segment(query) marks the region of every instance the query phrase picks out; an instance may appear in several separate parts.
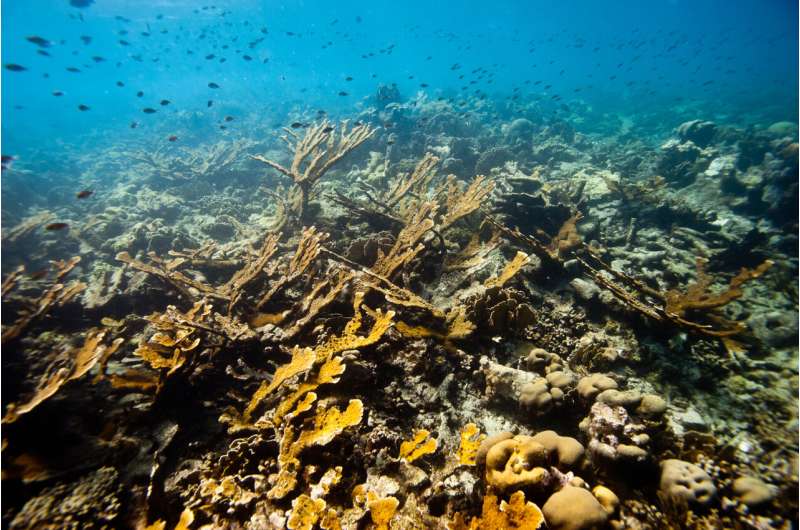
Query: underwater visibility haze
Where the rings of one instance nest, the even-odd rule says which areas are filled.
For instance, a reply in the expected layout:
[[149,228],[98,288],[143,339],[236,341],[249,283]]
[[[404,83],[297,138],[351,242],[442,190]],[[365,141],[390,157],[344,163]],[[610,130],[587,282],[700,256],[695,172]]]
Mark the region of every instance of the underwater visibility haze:
[[234,1],[2,0],[2,528],[495,529],[798,528],[798,4],[782,0],[495,2]]

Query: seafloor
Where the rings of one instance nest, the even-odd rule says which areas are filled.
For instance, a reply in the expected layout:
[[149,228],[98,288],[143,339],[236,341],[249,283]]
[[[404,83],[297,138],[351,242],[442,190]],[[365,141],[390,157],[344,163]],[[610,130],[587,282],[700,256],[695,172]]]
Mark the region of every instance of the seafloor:
[[[92,152],[75,148],[18,161],[3,174],[2,424],[3,528],[37,528],[455,528],[551,528],[790,528],[798,523],[797,280],[798,130],[792,123],[726,125],[689,106],[634,116],[601,115],[587,106],[544,117],[538,103],[471,101],[461,107],[419,96],[402,102],[395,90],[385,87],[347,123],[320,120],[316,109],[291,109],[283,141],[265,120],[254,118],[222,141],[187,147],[119,141]],[[175,123],[190,129],[191,114]]]

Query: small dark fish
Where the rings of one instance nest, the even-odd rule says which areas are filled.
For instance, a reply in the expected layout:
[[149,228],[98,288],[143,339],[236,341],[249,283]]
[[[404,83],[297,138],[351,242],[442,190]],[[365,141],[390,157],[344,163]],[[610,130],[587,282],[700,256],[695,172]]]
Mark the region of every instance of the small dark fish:
[[138,122],[133,121],[132,123],[131,121],[130,128],[133,129],[134,129],[138,127]]
[[328,133],[334,130],[334,127],[332,126],[326,126],[323,130],[322,132],[324,133]]
[[91,36],[83,35],[80,38],[81,41],[86,45],[90,44],[92,42],[92,38]]
[[393,140],[388,140],[387,143],[387,145],[392,145],[396,142]]
[[221,130],[225,130],[228,128],[224,125],[220,125],[219,127]]
[[41,269],[39,270],[34,272],[29,275],[30,280],[38,280],[42,279],[47,276],[48,270],[49,269]]
[[123,82],[121,81],[117,81],[116,84],[116,86],[120,87],[124,87],[125,86]]
[[10,168],[11,164],[15,159],[15,157],[10,155],[2,155],[2,161],[0,164],[0,169],[5,170]]
[[170,142],[174,142],[178,140],[178,137],[174,135],[173,135],[168,138],[169,143]]
[[215,56],[214,54],[210,54],[206,56],[205,57],[206,60],[211,60],[215,58]]
[[152,108],[151,108],[148,107],[143,109],[143,112],[147,114],[152,114],[157,112],[157,110]]
[[76,198],[79,199],[84,199],[90,197],[94,192],[90,190],[82,190],[76,194]]
[[248,55],[243,55],[242,58],[247,61],[251,61],[252,59],[252,57]]
[[160,105],[163,106],[169,105],[170,103],[170,101],[166,99],[164,99],[160,101]]
[[344,91],[341,91],[337,94],[340,96],[346,96],[350,95],[348,93]]
[[59,97],[64,95],[65,94],[61,91],[55,91],[51,94],[54,96]]
[[45,230],[52,231],[57,231],[62,230],[69,227],[70,226],[66,223],[62,222],[54,222],[56,223],[51,223],[45,226]]
[[47,47],[51,46],[51,42],[41,37],[37,36],[27,36],[26,40],[40,47]]
[[66,70],[70,72],[76,73],[80,73],[81,72],[78,68],[74,67],[67,67]]
[[303,127],[303,124],[299,122],[295,122],[290,125],[291,128],[295,129]]
[[16,72],[26,71],[28,69],[25,67],[17,64],[11,63],[7,63],[9,64],[5,64],[5,68],[8,70]]
[[91,6],[94,2],[94,0],[70,0],[70,6],[78,8],[85,8]]
[[82,111],[86,111],[90,110],[90,107],[86,106],[88,105],[80,104],[78,107],[79,110]]
[[211,82],[209,84],[208,82],[208,87],[212,89],[217,89],[221,87],[216,83],[212,82]]
[[144,94],[144,92],[142,91],[138,91],[136,95],[138,97],[142,97]]
[[420,87],[425,88],[429,87],[430,86],[426,83],[422,83],[421,82]]
[[121,39],[118,41],[121,45],[125,46],[129,46],[131,44],[128,41]]
[[37,52],[37,54],[48,57],[52,57],[52,55],[46,51],[42,49],[38,49]]
[[106,61],[104,60],[106,59],[101,56],[94,56],[93,55],[92,60],[97,63],[102,62]]
[[213,104],[213,100],[208,100],[207,104],[207,108],[210,108]]
[[345,81],[349,81],[348,82],[353,80],[353,77],[349,76],[345,78]]
[[232,116],[225,116],[224,121],[226,122],[230,122],[234,120],[234,117]]

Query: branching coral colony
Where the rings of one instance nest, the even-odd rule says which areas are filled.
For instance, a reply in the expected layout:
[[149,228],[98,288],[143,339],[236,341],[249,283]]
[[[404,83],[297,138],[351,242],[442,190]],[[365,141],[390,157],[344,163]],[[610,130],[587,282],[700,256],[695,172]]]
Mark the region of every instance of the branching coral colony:
[[[725,338],[745,332],[745,326],[718,311],[743,295],[743,285],[767,272],[769,261],[733,276],[727,289],[714,293],[702,260],[698,260],[696,281],[684,290],[656,288],[605,263],[600,250],[584,243],[578,229],[581,213],[540,193],[495,193],[495,179],[478,175],[468,183],[437,173],[439,159],[428,152],[412,171],[379,184],[360,183],[351,194],[336,192],[331,200],[374,233],[348,246],[328,236],[337,227],[308,208],[319,180],[337,163],[376,132],[366,124],[336,127],[326,121],[308,127],[302,137],[288,128],[283,139],[294,153],[289,167],[261,156],[252,157],[292,179],[293,188],[280,199],[282,215],[260,241],[220,249],[213,242],[195,250],[172,250],[169,256],[117,254],[116,258],[130,272],[159,280],[151,284],[174,296],[150,315],[110,319],[84,333],[81,346],[56,348],[60,353],[44,358],[38,384],[7,405],[3,423],[15,427],[4,440],[4,475],[30,484],[51,476],[41,444],[26,446],[36,429],[25,421],[59,397],[71,407],[79,407],[101,389],[126,395],[96,419],[106,425],[96,437],[98,445],[129,444],[147,417],[169,418],[151,443],[150,472],[126,471],[133,484],[128,518],[112,524],[184,528],[426,528],[447,526],[454,529],[540,528],[591,528],[620,515],[620,500],[606,485],[611,463],[651,464],[652,439],[664,432],[664,401],[657,396],[619,389],[618,381],[600,373],[579,378],[559,356],[534,347],[524,360],[530,372],[478,357],[493,340],[528,337],[542,315],[525,284],[535,279],[536,260],[551,277],[581,273],[644,317],[704,336]],[[401,399],[416,384],[428,389],[428,400],[451,399],[453,375],[430,375],[454,370],[467,381],[482,372],[488,398],[517,402],[524,413],[539,422],[554,410],[573,407],[588,415],[581,425],[589,451],[576,439],[545,430],[531,436],[514,432],[482,433],[476,424],[454,425],[445,418],[422,425]],[[53,263],[52,279],[31,286],[19,268],[4,280],[4,346],[24,348],[23,339],[42,329],[48,313],[73,302],[85,285],[62,281],[80,260]],[[493,196],[497,200],[533,200],[544,217],[534,234],[512,229],[516,207],[497,207],[503,218],[491,216],[482,208]],[[201,423],[214,435],[178,450]],[[204,164],[225,164],[231,152],[220,147]],[[524,250],[504,259],[502,237]],[[121,496],[104,485],[103,493],[116,500]]]

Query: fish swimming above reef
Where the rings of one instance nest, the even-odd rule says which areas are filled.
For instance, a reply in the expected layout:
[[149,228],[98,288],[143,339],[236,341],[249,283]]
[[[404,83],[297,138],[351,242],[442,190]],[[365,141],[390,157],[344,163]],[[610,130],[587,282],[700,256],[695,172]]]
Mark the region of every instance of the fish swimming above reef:
[[69,227],[69,224],[68,224],[64,222],[55,222],[49,224],[44,227],[46,231],[59,231],[65,229]]
[[50,47],[53,43],[39,36],[35,36],[30,36],[26,37],[26,40],[40,47]]
[[82,190],[76,194],[76,198],[79,199],[84,199],[90,197],[94,192],[90,190]]
[[148,114],[153,114],[157,112],[157,110],[149,107],[142,109],[142,112]]
[[160,101],[160,105],[162,106],[166,106],[170,104],[170,100],[164,99]]

